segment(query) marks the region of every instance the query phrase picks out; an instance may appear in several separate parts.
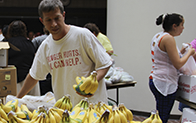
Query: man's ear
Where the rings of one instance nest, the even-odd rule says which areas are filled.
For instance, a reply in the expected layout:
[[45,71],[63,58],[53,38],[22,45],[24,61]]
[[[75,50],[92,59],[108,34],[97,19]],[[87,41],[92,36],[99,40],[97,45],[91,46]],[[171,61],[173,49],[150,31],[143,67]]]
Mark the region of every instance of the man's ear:
[[42,24],[43,22],[43,20],[40,16],[39,19],[41,22]]

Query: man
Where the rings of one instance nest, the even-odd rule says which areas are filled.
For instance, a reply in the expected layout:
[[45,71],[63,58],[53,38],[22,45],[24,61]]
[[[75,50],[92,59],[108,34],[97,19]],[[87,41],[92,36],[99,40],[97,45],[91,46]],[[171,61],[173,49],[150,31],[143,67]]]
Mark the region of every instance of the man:
[[101,33],[99,29],[96,25],[97,24],[91,23],[86,23],[84,27],[90,30],[97,38],[106,50],[107,53],[111,56],[113,53],[113,49],[110,41],[107,36]]
[[19,94],[16,96],[19,98],[23,97],[27,92],[31,90],[38,80],[43,80],[45,76],[49,73],[52,75],[52,85],[56,101],[62,97],[67,94],[71,94],[71,102],[75,105],[80,102],[84,97],[77,94],[73,88],[73,84],[76,84],[75,80],[76,76],[89,76],[92,71],[97,70],[97,79],[99,83],[99,87],[92,97],[88,98],[90,102],[102,101],[107,102],[107,95],[106,86],[103,78],[112,64],[111,58],[105,51],[105,50],[94,35],[87,29],[65,24],[64,20],[65,16],[65,13],[62,2],[59,0],[44,0],[39,4],[38,11],[39,9],[40,20],[46,28],[51,34],[42,42],[37,52],[32,66],[29,73],[26,78],[25,83]]

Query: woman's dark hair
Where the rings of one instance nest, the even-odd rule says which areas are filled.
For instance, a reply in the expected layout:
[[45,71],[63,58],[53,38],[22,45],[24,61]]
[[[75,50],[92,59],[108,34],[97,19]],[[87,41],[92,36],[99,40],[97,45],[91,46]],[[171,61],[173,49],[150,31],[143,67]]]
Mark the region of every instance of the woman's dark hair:
[[14,21],[9,25],[8,30],[8,38],[20,36],[27,37],[27,31],[26,26],[22,21],[18,20],[16,21]]
[[98,35],[100,31],[98,27],[97,28],[96,24],[92,23],[88,23],[83,26],[91,31],[91,32],[96,34],[97,35]]
[[166,31],[170,31],[172,29],[172,25],[175,24],[178,26],[180,25],[180,24],[183,20],[183,16],[179,14],[173,13],[172,14],[168,14],[164,15],[165,14],[160,15],[156,20],[156,25],[158,25],[162,24],[162,26],[165,32]]

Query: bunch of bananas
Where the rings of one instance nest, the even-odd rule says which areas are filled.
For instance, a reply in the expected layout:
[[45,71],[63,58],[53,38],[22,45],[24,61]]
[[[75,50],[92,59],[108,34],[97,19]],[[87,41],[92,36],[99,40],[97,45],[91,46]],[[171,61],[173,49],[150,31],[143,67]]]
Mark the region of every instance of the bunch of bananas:
[[112,116],[110,117],[108,123],[128,123],[128,121],[124,113],[121,112],[116,105],[114,105],[112,111],[110,115]]
[[44,106],[40,106],[39,105],[38,110],[34,110],[33,112],[33,116],[31,122],[32,123],[36,123],[34,122],[41,123],[59,123],[61,121],[63,112],[65,110],[61,109],[52,107],[48,109]]
[[15,100],[12,100],[8,102],[4,105],[1,103],[1,106],[6,113],[10,113],[8,112],[12,111],[16,112],[15,111],[18,106],[18,99],[13,99]]
[[98,72],[94,71],[90,73],[92,74],[86,78],[82,76],[81,78],[77,76],[76,79],[76,83],[78,84],[74,84],[73,87],[76,92],[81,95],[93,95],[96,91],[98,87],[98,82],[96,77],[97,73]]
[[128,109],[127,109],[123,103],[119,104],[118,107],[119,111],[123,113],[128,121],[131,122],[133,120],[133,116],[132,112]]
[[84,98],[86,99],[83,99],[73,108],[71,114],[70,112],[70,117],[73,119],[77,120],[79,122],[83,123],[85,120],[87,116],[87,110],[89,105],[88,98]]
[[152,110],[151,113],[150,117],[149,117],[143,121],[141,122],[144,123],[162,123],[162,121],[159,116],[158,110]]
[[89,103],[89,106],[87,110],[87,116],[84,122],[85,123],[92,123],[96,121],[101,117],[100,113],[95,110],[94,105],[93,103]]
[[24,120],[20,118],[19,119],[13,111],[10,111],[8,114],[8,120],[9,118],[8,122],[11,123],[29,123],[31,121],[27,120]]
[[65,110],[71,111],[72,109],[72,104],[70,99],[70,95],[66,95],[61,98],[62,99],[57,100],[57,101],[54,106],[55,107]]
[[100,100],[97,104],[96,103],[94,107],[95,109],[99,114],[103,114],[106,110],[107,108],[111,113],[112,111],[112,106],[110,106],[101,101]]
[[67,110],[65,110],[62,115],[62,119],[61,119],[60,123],[78,123],[78,121],[76,121],[76,120],[71,118],[69,114],[69,111]]

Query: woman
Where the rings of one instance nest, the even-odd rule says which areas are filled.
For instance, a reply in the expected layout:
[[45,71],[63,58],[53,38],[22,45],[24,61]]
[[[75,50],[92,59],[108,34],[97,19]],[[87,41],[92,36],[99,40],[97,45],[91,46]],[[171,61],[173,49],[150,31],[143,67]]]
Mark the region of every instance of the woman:
[[[184,28],[183,23],[184,25],[184,21],[183,16],[175,13],[171,14],[167,14],[161,15],[157,18],[156,22],[156,26],[162,24],[163,30],[163,31],[158,33],[153,37],[151,45],[152,68],[152,70],[149,79],[149,85],[151,90],[155,97],[156,101],[156,108],[159,112],[160,118],[162,119],[163,123],[167,123],[172,108],[176,97],[176,93],[178,84],[178,70],[185,64],[189,57],[195,53],[195,50],[191,47],[188,52],[184,57],[180,58],[180,52],[176,46],[176,42],[174,38],[175,36],[179,36],[182,32]],[[184,49],[181,50],[184,51]]]
[[[8,52],[9,56],[8,57],[8,64],[11,65],[15,65],[15,66],[17,69],[17,92],[19,92],[23,84],[23,81],[28,73],[31,66],[32,65],[35,53],[35,49],[33,43],[29,40],[27,38],[27,32],[26,25],[21,21],[13,21],[8,27],[8,39],[7,41],[17,47],[20,51],[17,51],[10,48]],[[40,94],[39,85],[38,85],[29,93],[30,95],[39,96]]]

